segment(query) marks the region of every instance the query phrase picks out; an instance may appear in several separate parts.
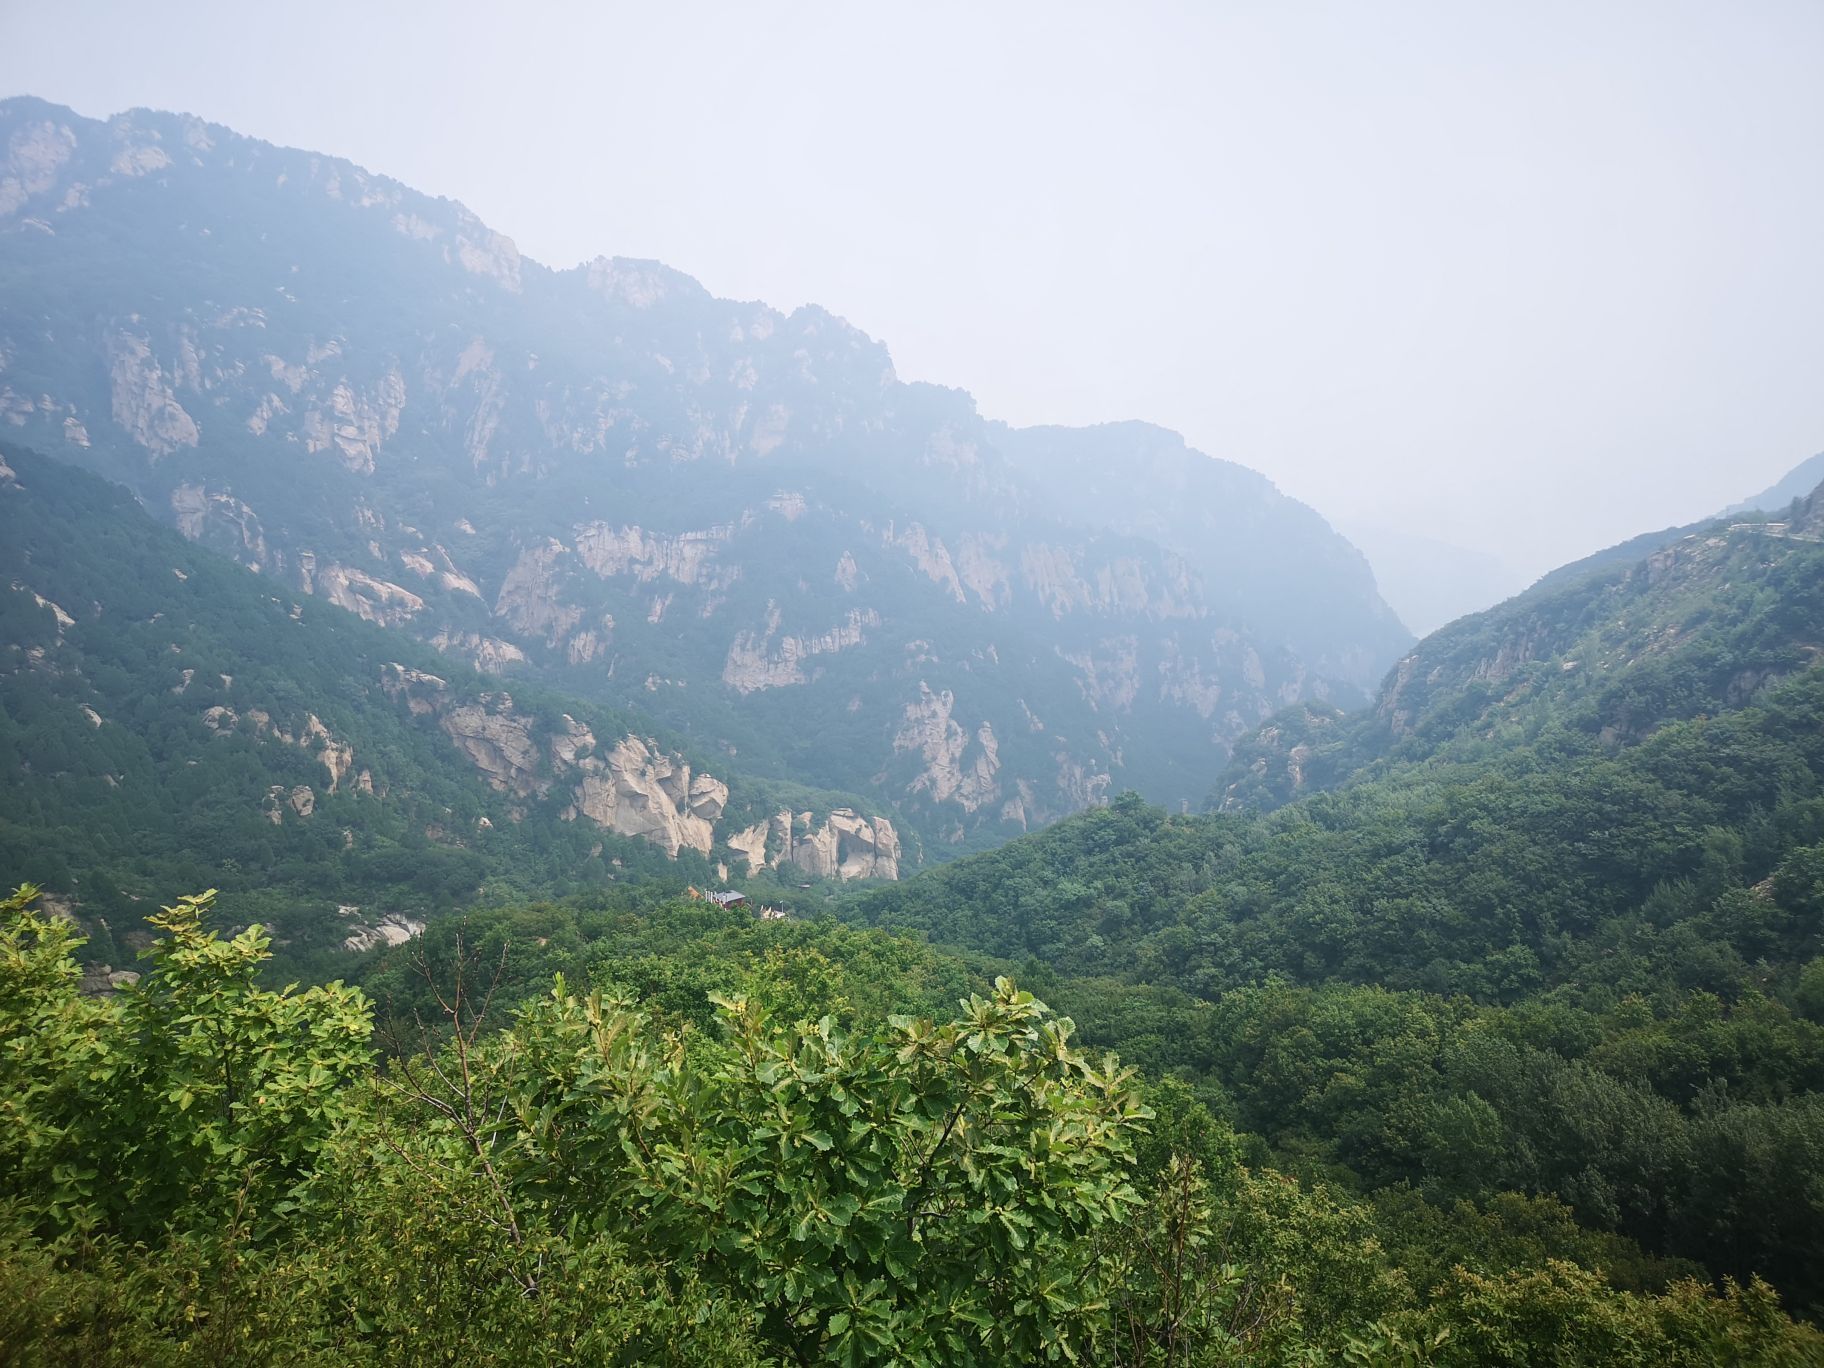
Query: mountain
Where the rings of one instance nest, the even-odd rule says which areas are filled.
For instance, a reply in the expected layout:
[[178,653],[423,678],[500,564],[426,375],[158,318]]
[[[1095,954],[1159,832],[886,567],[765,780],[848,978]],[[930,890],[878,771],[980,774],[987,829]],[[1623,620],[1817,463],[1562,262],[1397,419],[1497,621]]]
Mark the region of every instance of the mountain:
[[1525,593],[1430,635],[1394,667],[1370,709],[1346,716],[1334,708],[1295,706],[1239,743],[1218,787],[1223,805],[1274,806],[1306,791],[1438,756],[1461,759],[1526,744],[1609,752],[1638,742],[1669,722],[1724,712],[1745,705],[1771,686],[1815,666],[1824,650],[1824,485],[1799,500],[1791,522],[1725,519],[1643,536],[1553,572]]
[[1725,515],[1757,510],[1773,514],[1782,513],[1794,499],[1804,497],[1824,481],[1824,451],[1802,462],[1769,488],[1724,510]]
[[1006,845],[843,900],[852,921],[1006,959],[1077,1024],[1087,1042],[1198,1088],[1287,1167],[1375,1195],[1383,1211],[1413,1200],[1499,1204],[1504,1193],[1564,1202],[1580,1224],[1739,1281],[1764,1276],[1816,1312],[1824,1265],[1815,1236],[1824,1221],[1824,668],[1824,487],[1781,519],[1718,520],[1631,559],[1602,555],[1423,640],[1390,674],[1374,704],[1350,713],[1311,705],[1286,711],[1238,747],[1219,811],[1195,817],[1150,807],[1131,794]]
[[261,571],[281,592],[312,594],[472,664],[627,709],[753,775],[862,795],[933,856],[994,842],[1132,786],[1171,804],[1200,800],[1233,741],[1281,707],[1304,698],[1357,702],[1411,640],[1378,595],[1367,563],[1319,517],[1257,476],[1144,425],[1017,431],[984,420],[964,392],[897,380],[885,348],[826,311],[723,301],[659,262],[601,258],[565,271],[540,266],[462,208],[331,158],[269,146],[187,117],[137,111],[100,123],[30,98],[0,104],[0,415],[20,439],[119,481],[186,536]]
[[1338,528],[1364,553],[1373,568],[1380,591],[1408,628],[1422,637],[1467,614],[1492,606],[1524,587],[1525,581],[1494,555],[1433,537],[1417,535],[1387,526],[1353,522]]
[[0,473],[0,868],[36,881],[98,933],[97,958],[120,964],[145,937],[141,918],[174,888],[218,887],[278,934],[291,957],[406,938],[437,912],[483,900],[603,886],[618,879],[799,881],[897,877],[901,844],[889,818],[857,810],[861,801],[750,777],[610,708],[483,676],[332,604],[292,592],[153,522],[124,489],[37,454],[8,446]]

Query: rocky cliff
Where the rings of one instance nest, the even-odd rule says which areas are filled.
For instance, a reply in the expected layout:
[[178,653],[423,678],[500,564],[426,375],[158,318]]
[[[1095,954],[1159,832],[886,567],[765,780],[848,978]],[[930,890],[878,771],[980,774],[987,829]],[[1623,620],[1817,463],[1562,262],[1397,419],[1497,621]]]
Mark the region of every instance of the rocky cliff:
[[[481,666],[530,676],[721,745],[755,772],[868,795],[937,841],[967,843],[1025,829],[1127,785],[1169,802],[1200,796],[1234,740],[1289,701],[1358,698],[1407,642],[1358,555],[1316,515],[1256,475],[1145,426],[1016,432],[984,420],[963,392],[898,381],[885,348],[827,312],[716,300],[688,277],[656,263],[603,258],[563,272],[537,265],[465,210],[334,159],[272,147],[184,117],[137,111],[100,123],[32,99],[0,104],[0,424],[125,483],[188,536],[276,579]],[[701,843],[684,816],[661,839]]]
[[429,715],[492,788],[522,798],[561,794],[563,820],[587,819],[602,829],[648,840],[674,857],[684,848],[708,856],[714,843],[717,823],[729,799],[729,785],[707,773],[693,773],[690,764],[647,739],[629,735],[604,748],[588,727],[566,712],[555,727],[543,727],[537,717],[516,709],[509,692],[487,692],[470,701],[454,697],[441,677],[391,662],[383,673],[383,689],[415,715]]
[[129,964],[146,933],[142,920],[178,887],[218,887],[300,954],[365,949],[407,938],[429,918],[511,890],[527,898],[586,891],[623,880],[702,883],[765,873],[780,881],[892,879],[918,856],[904,851],[892,822],[859,797],[755,780],[735,756],[712,762],[684,740],[603,705],[484,675],[332,603],[262,577],[154,522],[125,489],[10,444],[0,454],[0,865],[14,881],[39,880],[96,941],[95,960]]

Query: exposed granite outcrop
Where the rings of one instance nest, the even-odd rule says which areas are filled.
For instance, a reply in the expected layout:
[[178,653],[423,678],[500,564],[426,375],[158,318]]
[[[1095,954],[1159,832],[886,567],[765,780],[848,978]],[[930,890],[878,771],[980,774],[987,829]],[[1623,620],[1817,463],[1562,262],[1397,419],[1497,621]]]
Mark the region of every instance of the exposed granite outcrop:
[[422,597],[401,586],[339,563],[318,566],[310,553],[302,553],[299,559],[305,589],[369,621],[385,626],[398,626],[409,621],[423,611],[426,603]]
[[682,848],[708,855],[729,796],[727,784],[646,739],[629,735],[604,748],[587,726],[565,713],[555,726],[517,709],[510,694],[494,691],[470,700],[453,699],[443,679],[394,664],[385,668],[383,689],[415,715],[430,716],[493,788],[520,798],[558,797],[565,802],[560,815],[569,820],[583,817],[604,829],[650,841],[675,858]]
[[[381,915],[370,923],[358,921],[342,942],[342,948],[349,951],[363,952],[381,945],[392,947],[401,946],[424,932],[425,924],[422,920],[395,913]],[[355,918],[361,910],[357,907],[345,906],[338,910],[343,917]]]
[[976,730],[972,755],[971,737],[952,716],[956,700],[951,690],[935,692],[921,680],[919,698],[905,707],[903,724],[894,739],[895,753],[914,752],[924,761],[924,767],[909,785],[910,792],[927,794],[934,803],[954,802],[969,814],[1000,797],[997,775],[1000,768],[998,741],[986,720]]
[[147,338],[120,331],[110,339],[109,368],[112,417],[131,439],[156,458],[199,443],[199,426],[178,400],[166,372],[154,356]]
[[815,878],[850,880],[867,878],[897,880],[902,847],[891,821],[883,817],[865,817],[848,807],[834,808],[819,824],[814,813],[782,810],[771,818],[729,835],[725,843],[745,860],[750,878],[765,869],[792,866]]
[[864,643],[864,629],[879,626],[881,617],[873,609],[852,609],[838,626],[813,636],[786,636],[774,642],[781,621],[777,605],[770,605],[764,633],[741,632],[730,647],[722,673],[723,683],[742,694],[807,683],[803,661],[819,655],[832,654]]

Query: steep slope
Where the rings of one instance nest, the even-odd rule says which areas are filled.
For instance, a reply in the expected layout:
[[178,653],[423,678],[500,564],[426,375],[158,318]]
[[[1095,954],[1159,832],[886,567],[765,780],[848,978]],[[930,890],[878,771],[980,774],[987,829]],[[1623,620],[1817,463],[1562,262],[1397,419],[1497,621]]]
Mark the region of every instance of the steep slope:
[[1816,665],[1824,649],[1824,495],[1823,486],[1798,503],[1790,523],[1753,515],[1640,538],[1550,574],[1523,595],[1432,634],[1394,667],[1371,709],[1351,715],[1309,705],[1289,710],[1240,743],[1217,789],[1223,805],[1275,806],[1304,792],[1434,757],[1463,760],[1527,745],[1562,751],[1611,751],[1637,742],[1669,722],[1741,708],[1768,687]]
[[1815,1234],[1824,1218],[1824,669],[1813,668],[1824,633],[1824,495],[1813,495],[1789,522],[1720,523],[1627,566],[1607,565],[1428,638],[1371,709],[1353,715],[1310,709],[1280,718],[1256,740],[1246,808],[1195,817],[1169,814],[1128,795],[1023,839],[848,901],[854,920],[1009,959],[1082,1025],[1087,1039],[1199,1083],[1311,1173],[1349,1172],[1361,1187],[1490,1201],[1503,1188],[1564,1201],[1581,1222],[1738,1279],[1761,1274],[1812,1306],[1824,1269]]
[[1724,510],[1725,515],[1744,513],[1757,510],[1776,516],[1784,512],[1793,500],[1804,498],[1824,480],[1824,452],[1820,452],[1802,462],[1768,488]]
[[[1240,985],[1271,971],[1501,997],[1507,975],[1594,983],[1619,970],[1606,929],[1615,918],[1646,917],[1656,936],[1707,910],[1725,888],[1780,899],[1792,943],[1781,942],[1741,904],[1729,909],[1745,942],[1790,970],[1815,953],[1820,933],[1811,885],[1824,826],[1824,726],[1824,490],[1820,487],[1784,522],[1717,523],[1631,566],[1602,565],[1566,587],[1530,593],[1428,638],[1390,677],[1377,704],[1351,715],[1314,709],[1285,715],[1264,732],[1315,792],[1265,815],[1253,809],[1170,819],[1131,796],[1003,848],[851,901],[862,920],[921,929],[946,942],[1007,956],[1030,954],[1071,973],[1124,972],[1202,993]],[[1684,965],[1696,977],[1750,973],[1703,954]],[[1798,860],[1785,887],[1762,884],[1792,858]]]
[[[658,263],[603,258],[563,272],[540,267],[462,209],[333,159],[275,148],[190,119],[138,111],[101,124],[31,99],[0,104],[0,412],[21,436],[119,479],[185,534],[273,577],[472,661],[643,710],[755,772],[868,794],[941,843],[989,842],[1133,785],[1166,802],[1197,800],[1233,740],[1292,700],[1359,697],[1408,641],[1348,543],[1264,481],[1138,425],[1086,433],[1013,433],[985,422],[964,393],[897,381],[885,349],[828,313],[721,301]],[[1122,506],[1084,495],[1094,470],[1121,475]]]
[[402,937],[430,912],[514,891],[548,893],[645,873],[678,882],[785,867],[790,878],[896,877],[900,844],[889,819],[863,815],[839,796],[762,782],[681,752],[628,715],[486,678],[332,605],[294,595],[153,523],[122,488],[12,446],[0,466],[0,868],[14,881],[33,879],[88,919],[128,934],[171,888],[220,887],[299,949]]
[[[1322,675],[1369,686],[1387,652],[1409,638],[1378,594],[1368,562],[1307,505],[1280,497],[1263,475],[1231,462],[1209,459],[1189,449],[1180,435],[1145,423],[1126,422],[1077,430],[1052,426],[1023,429],[992,425],[994,443],[1034,486],[1039,507],[1080,526],[1102,523],[1124,534],[1144,538],[1180,557],[1199,574],[1208,601],[1245,634],[1281,640]],[[1338,622],[1350,616],[1358,623],[1354,640],[1338,638]]]

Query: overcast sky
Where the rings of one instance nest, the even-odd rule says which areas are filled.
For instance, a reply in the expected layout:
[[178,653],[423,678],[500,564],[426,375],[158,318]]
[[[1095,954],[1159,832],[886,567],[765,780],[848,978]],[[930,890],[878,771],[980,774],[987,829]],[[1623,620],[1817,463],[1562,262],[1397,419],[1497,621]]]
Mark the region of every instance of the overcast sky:
[[889,344],[901,375],[967,387],[988,415],[1024,424],[1146,418],[1180,430],[1199,448],[1256,467],[1339,522],[1383,525],[1488,549],[1532,573],[1646,528],[1694,519],[1767,484],[1824,444],[1824,4],[1814,0],[1460,3],[780,4],[159,3],[0,0],[0,94],[35,93],[99,117],[136,105],[184,110],[265,139],[337,154],[469,206],[533,257],[560,267],[599,254],[662,258],[725,296],[825,305]]

